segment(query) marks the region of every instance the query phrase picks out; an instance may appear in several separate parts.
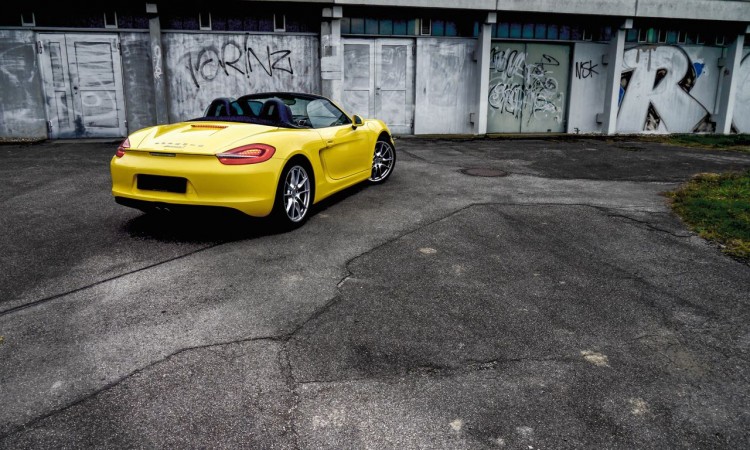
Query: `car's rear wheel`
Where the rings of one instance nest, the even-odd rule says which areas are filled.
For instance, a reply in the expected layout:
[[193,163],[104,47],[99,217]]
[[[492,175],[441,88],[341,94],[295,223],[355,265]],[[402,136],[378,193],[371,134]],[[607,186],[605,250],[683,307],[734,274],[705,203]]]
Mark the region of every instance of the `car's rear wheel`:
[[396,158],[395,149],[387,137],[381,136],[376,142],[374,152],[372,166],[371,176],[368,180],[373,184],[377,184],[385,182],[391,174],[395,166]]
[[314,184],[312,178],[312,173],[308,166],[300,161],[291,161],[283,170],[278,184],[273,214],[274,218],[279,225],[287,229],[295,228],[301,225],[307,220],[312,203],[314,190]]

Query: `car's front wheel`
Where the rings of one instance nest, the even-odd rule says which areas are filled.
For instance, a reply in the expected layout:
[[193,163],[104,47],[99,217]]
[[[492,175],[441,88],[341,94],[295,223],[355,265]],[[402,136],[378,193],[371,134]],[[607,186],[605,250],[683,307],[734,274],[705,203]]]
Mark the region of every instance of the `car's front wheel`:
[[382,136],[376,141],[372,164],[371,176],[369,180],[372,184],[376,184],[385,182],[391,174],[395,166],[396,158],[395,149],[387,137]]
[[295,228],[303,224],[308,217],[313,198],[313,184],[311,172],[308,166],[298,161],[292,161],[286,166],[282,172],[277,189],[273,215],[278,224],[285,228],[290,229]]

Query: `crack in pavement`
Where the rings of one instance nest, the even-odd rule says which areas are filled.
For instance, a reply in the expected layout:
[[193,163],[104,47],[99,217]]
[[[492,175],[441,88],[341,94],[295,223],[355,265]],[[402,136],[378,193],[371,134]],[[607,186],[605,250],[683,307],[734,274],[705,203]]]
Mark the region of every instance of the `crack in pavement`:
[[[626,208],[610,207],[581,203],[521,203],[499,202],[469,203],[438,218],[424,222],[363,252],[348,259],[343,265],[347,273],[336,283],[336,288],[339,292],[289,332],[274,336],[248,337],[223,342],[206,344],[179,349],[164,357],[135,370],[76,400],[32,419],[12,429],[7,433],[0,435],[0,439],[4,439],[33,426],[43,420],[62,413],[117,386],[130,378],[186,352],[208,348],[225,346],[244,342],[261,341],[271,341],[283,343],[280,363],[286,382],[294,399],[294,404],[290,412],[290,427],[294,435],[296,448],[299,448],[299,438],[294,423],[294,419],[299,403],[298,386],[317,382],[312,381],[300,382],[295,379],[288,350],[289,341],[311,322],[323,315],[343,299],[340,289],[344,282],[356,275],[349,269],[352,262],[373,253],[390,244],[432,225],[448,219],[474,207],[489,206],[504,206],[529,207],[540,206],[585,207],[605,212],[616,210],[631,210],[635,208],[650,208],[646,206],[632,205]],[[422,366],[406,371],[406,376],[417,373],[434,374],[440,376],[494,369],[501,364],[528,361],[551,361],[572,362],[578,360],[568,357],[496,359],[487,361],[474,361],[461,368]],[[100,281],[84,287],[0,312],[0,317],[24,309],[51,301],[119,278],[193,255],[197,253],[229,243],[229,241],[210,245],[176,257]],[[378,377],[368,377],[359,379],[353,378],[345,381],[358,381],[378,379]],[[384,378],[397,378],[402,375],[389,376]],[[332,381],[317,381],[320,383]]]
[[[161,261],[136,269],[106,278],[84,286],[40,299],[31,301],[5,310],[0,310],[0,317],[8,315],[73,294],[122,278],[188,257],[204,251],[219,247],[236,241],[224,241],[202,247],[178,256]],[[491,205],[506,206],[581,206],[596,208],[603,210],[640,210],[646,212],[650,206],[613,207],[603,207],[599,205],[580,203],[545,203],[541,202],[537,203],[531,202],[527,203],[497,202],[481,202],[477,203],[471,203],[431,222],[421,225],[414,229],[392,239],[396,240],[406,236],[422,228],[438,222],[473,206],[487,206]],[[372,251],[391,241],[386,242],[348,260],[344,265],[348,266],[351,261]],[[336,286],[341,286],[351,274],[348,274]],[[621,216],[626,219],[637,220],[625,216]]]
[[97,281],[93,283],[61,293],[35,300],[4,310],[0,310],[0,317],[8,315],[64,297],[70,295],[98,286],[102,284],[128,276],[184,258],[191,256],[203,251],[212,249],[231,242],[232,241],[225,241],[206,246],[183,254],[139,268]]
[[[310,322],[319,317],[341,300],[341,295],[337,294],[314,312],[307,318],[289,332],[275,336],[245,338],[217,343],[213,343],[183,348],[133,371],[102,387],[93,391],[74,401],[32,419],[0,435],[1,440],[13,435],[45,419],[59,414],[94,397],[115,387],[130,378],[149,369],[169,360],[174,357],[185,352],[201,349],[229,345],[244,342],[269,340],[284,343],[284,350],[290,339]],[[344,267],[347,272],[336,285],[339,286],[353,274],[349,269],[349,264],[356,259],[369,253],[391,242],[396,241],[408,235],[472,206],[468,205],[430,222],[418,225],[413,229],[401,234],[351,258],[344,263]],[[40,300],[32,304],[16,308],[6,314],[66,296],[61,294]],[[223,242],[171,259],[173,261],[229,242]],[[90,288],[118,278],[125,275],[120,275],[110,279],[91,284]],[[286,358],[289,365],[289,380],[294,381],[288,354]],[[134,273],[163,264],[164,262],[133,271]],[[87,289],[80,288],[70,292],[74,293]],[[296,389],[292,388],[291,392],[296,397]]]
[[654,231],[666,233],[678,238],[691,238],[697,236],[689,232],[683,234],[679,234],[656,226],[647,221],[620,214],[611,214],[607,217],[621,218],[635,222],[646,226],[649,230]]
[[296,424],[296,415],[300,402],[298,390],[299,383],[295,379],[288,349],[289,338],[283,344],[279,356],[282,374],[283,374],[288,389],[292,396],[292,400],[293,404],[288,412],[289,416],[288,421],[293,437],[293,444],[295,449],[301,448],[299,443],[300,439]]
[[273,336],[261,337],[244,338],[230,341],[187,347],[178,350],[160,359],[154,361],[140,368],[138,368],[94,391],[89,393],[74,401],[32,419],[23,424],[16,427],[5,433],[0,435],[0,441],[28,428],[32,427],[37,423],[43,420],[60,414],[68,410],[116,387],[123,382],[156,366],[169,361],[175,357],[187,352],[198,350],[224,346],[246,342],[265,341],[279,341],[280,339]]

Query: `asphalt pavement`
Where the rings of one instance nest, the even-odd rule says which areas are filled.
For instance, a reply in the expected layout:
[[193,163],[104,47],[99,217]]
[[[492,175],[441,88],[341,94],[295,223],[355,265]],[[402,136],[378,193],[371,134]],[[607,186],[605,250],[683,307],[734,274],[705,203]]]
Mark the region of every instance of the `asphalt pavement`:
[[109,192],[108,165],[115,143],[66,141],[0,146],[0,371],[0,448],[162,447],[273,448],[741,448],[750,446],[750,267],[723,255],[718,247],[692,234],[671,212],[663,194],[698,172],[750,169],[750,154],[692,149],[620,139],[503,140],[497,139],[398,139],[398,163],[392,178],[382,186],[358,186],[322,203],[302,229],[280,234],[264,221],[204,210],[188,216],[150,216],[115,204]]

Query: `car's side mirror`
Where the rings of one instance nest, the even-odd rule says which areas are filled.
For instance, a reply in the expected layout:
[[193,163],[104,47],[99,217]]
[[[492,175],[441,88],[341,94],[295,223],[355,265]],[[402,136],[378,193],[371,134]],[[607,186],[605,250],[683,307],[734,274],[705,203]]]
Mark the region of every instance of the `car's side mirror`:
[[353,117],[353,122],[352,126],[355,130],[358,126],[359,127],[364,125],[364,121],[360,116],[355,114]]

